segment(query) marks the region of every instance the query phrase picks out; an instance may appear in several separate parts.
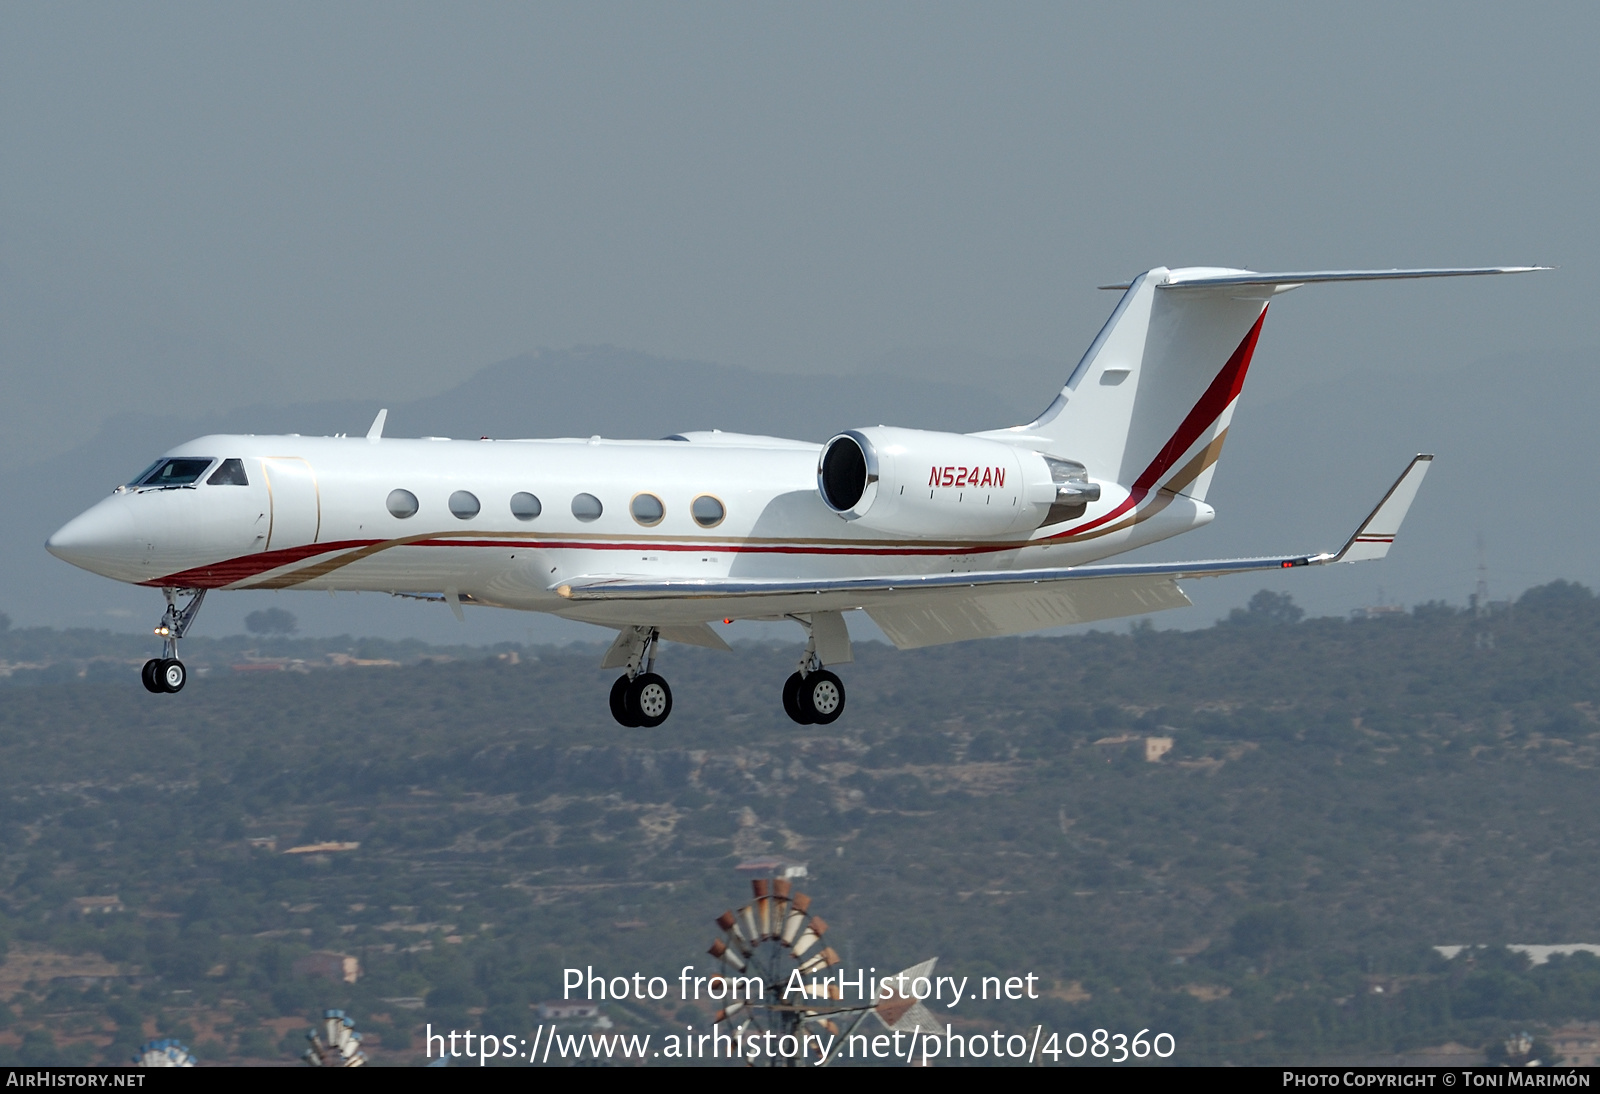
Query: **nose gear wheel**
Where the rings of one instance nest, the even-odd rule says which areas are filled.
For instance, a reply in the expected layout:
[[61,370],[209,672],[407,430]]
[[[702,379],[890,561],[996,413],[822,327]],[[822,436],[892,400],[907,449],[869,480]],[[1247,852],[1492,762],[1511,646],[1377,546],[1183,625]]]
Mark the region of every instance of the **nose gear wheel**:
[[154,633],[163,639],[163,657],[148,660],[141,669],[141,682],[149,692],[174,694],[183,690],[187,680],[187,669],[177,656],[178,643],[185,635],[197,616],[206,594],[206,589],[185,590],[190,594],[190,601],[180,609],[176,600],[180,590],[169,587],[162,590],[168,605]]

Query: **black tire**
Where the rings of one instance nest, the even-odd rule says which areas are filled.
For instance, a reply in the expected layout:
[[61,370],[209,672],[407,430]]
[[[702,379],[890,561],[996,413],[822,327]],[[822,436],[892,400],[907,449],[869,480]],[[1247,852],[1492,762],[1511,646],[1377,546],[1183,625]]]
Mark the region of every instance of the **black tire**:
[[799,689],[798,704],[813,724],[822,725],[832,724],[842,713],[845,705],[845,691],[841,680],[834,674],[824,669],[808,674]]
[[160,659],[150,659],[143,666],[141,670],[141,678],[143,685],[148,692],[160,694],[164,691],[156,676],[159,667],[161,663]]
[[182,691],[186,683],[187,677],[186,668],[180,660],[174,659],[166,659],[159,662],[159,667],[155,674],[158,683],[163,691],[169,693],[177,693]]
[[785,713],[796,723],[802,725],[811,724],[812,720],[801,708],[799,700],[799,694],[803,684],[803,679],[798,671],[789,676],[784,683],[782,691],[782,702]]
[[665,722],[671,712],[672,706],[671,690],[664,678],[654,673],[642,673],[635,677],[627,689],[626,700],[627,711],[636,721],[636,725],[645,728],[654,728]]
[[629,728],[638,728],[638,723],[632,716],[627,705],[627,693],[630,682],[629,676],[625,673],[618,677],[612,686],[609,699],[610,710],[613,717],[619,725]]

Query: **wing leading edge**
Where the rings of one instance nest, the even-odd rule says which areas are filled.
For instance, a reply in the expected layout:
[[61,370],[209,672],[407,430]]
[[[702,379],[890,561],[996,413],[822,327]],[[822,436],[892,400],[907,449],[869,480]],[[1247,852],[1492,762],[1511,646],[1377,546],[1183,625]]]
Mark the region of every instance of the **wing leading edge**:
[[675,618],[687,609],[708,619],[724,616],[780,616],[820,611],[864,609],[899,648],[912,648],[982,637],[994,637],[1186,606],[1191,603],[1176,583],[1181,579],[1380,559],[1386,555],[1434,457],[1426,454],[1417,456],[1338,552],[1165,563],[1113,563],[1025,570],[817,579],[744,579],[736,578],[651,580],[619,575],[594,575],[566,580],[554,590],[594,622],[636,620],[670,605]]

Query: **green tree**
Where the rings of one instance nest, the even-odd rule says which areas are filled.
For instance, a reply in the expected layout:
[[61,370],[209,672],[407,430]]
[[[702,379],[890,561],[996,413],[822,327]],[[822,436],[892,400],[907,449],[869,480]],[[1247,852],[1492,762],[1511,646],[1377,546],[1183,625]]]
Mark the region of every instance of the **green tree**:
[[1261,590],[1254,594],[1244,609],[1232,609],[1226,622],[1236,625],[1263,626],[1277,626],[1295,624],[1304,617],[1304,610],[1294,604],[1290,594]]

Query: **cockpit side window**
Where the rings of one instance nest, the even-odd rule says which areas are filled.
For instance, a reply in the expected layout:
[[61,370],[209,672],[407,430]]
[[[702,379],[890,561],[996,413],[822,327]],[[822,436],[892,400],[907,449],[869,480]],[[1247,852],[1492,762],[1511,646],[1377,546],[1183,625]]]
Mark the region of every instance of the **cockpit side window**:
[[213,463],[213,458],[179,457],[160,461],[132,484],[137,488],[156,488],[186,486],[194,484]]
[[248,486],[249,484],[241,459],[231,458],[224,460],[206,481],[210,485],[218,486],[225,485]]

